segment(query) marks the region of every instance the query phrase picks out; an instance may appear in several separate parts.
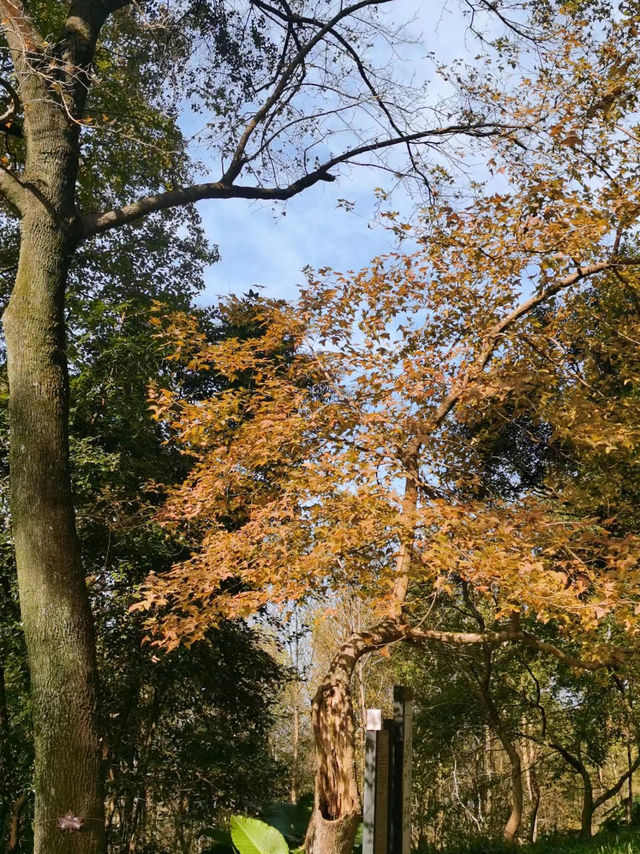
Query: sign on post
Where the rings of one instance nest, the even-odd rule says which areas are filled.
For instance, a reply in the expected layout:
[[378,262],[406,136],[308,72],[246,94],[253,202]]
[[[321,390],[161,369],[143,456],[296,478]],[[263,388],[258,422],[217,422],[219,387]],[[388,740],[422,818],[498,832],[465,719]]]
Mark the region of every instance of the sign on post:
[[409,854],[411,838],[411,759],[412,705],[413,691],[397,685],[394,689],[394,719],[383,720],[381,709],[371,709],[367,711],[367,723],[365,747],[365,773],[363,799],[363,854]]
[[413,689],[395,685],[394,690],[394,736],[393,759],[394,778],[393,787],[393,807],[391,820],[392,836],[390,854],[409,854],[411,843],[411,782],[412,760],[412,711]]
[[387,854],[389,803],[389,731],[383,728],[382,711],[378,709],[369,709],[367,713],[367,726],[365,748],[365,768],[363,808],[363,854]]

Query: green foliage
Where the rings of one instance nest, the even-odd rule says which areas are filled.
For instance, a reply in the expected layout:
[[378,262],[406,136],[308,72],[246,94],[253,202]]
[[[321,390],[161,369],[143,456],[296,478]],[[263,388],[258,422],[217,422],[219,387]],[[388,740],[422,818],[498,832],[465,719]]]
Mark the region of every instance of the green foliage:
[[241,816],[231,816],[231,836],[234,844],[240,854],[289,854],[289,849],[285,839],[277,829],[259,820]]
[[[438,850],[440,854],[513,854],[514,850],[521,854],[636,854],[640,847],[640,831],[633,829],[627,829],[619,831],[599,833],[588,841],[572,835],[567,835],[544,838],[533,844],[524,845],[516,847],[499,841],[483,838],[477,838],[464,845]],[[435,854],[435,849],[424,845],[418,848],[418,854]]]
[[313,808],[313,795],[306,795],[295,804],[287,802],[272,802],[263,806],[261,810],[261,817],[265,822],[274,827],[281,833],[291,845],[300,845],[304,839]]

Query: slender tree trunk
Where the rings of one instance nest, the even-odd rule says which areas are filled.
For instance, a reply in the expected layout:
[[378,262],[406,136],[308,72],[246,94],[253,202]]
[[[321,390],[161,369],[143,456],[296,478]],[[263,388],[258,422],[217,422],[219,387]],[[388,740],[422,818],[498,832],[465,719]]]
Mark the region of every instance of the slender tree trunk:
[[522,765],[519,752],[503,724],[498,711],[490,696],[485,695],[486,702],[492,727],[509,759],[510,775],[511,811],[503,830],[503,837],[508,842],[515,841],[522,821],[523,811]]
[[[57,139],[54,129],[41,127],[32,147],[39,148],[40,179],[47,164],[51,203],[32,202],[21,223],[22,238],[17,279],[3,320],[6,335],[9,383],[11,512],[20,595],[20,603],[30,670],[34,728],[36,801],[34,835],[34,854],[91,854],[104,851],[104,823],[99,744],[96,728],[96,686],[94,633],[77,541],[70,483],[67,425],[68,415],[68,389],[64,325],[64,291],[73,243],[64,219],[64,185],[69,173],[69,147],[63,136]],[[82,821],[82,830],[62,830],[57,822],[68,813]]]
[[490,820],[492,812],[492,792],[494,771],[493,766],[493,748],[490,728],[487,726],[485,729],[485,746],[484,755],[486,788],[484,810],[485,816],[488,822]]
[[161,715],[163,695],[161,690],[157,686],[153,691],[150,709],[148,728],[143,740],[141,727],[139,741],[141,745],[137,768],[137,774],[139,782],[136,796],[132,793],[131,807],[128,812],[128,831],[129,837],[124,850],[125,854],[135,854],[143,831],[143,820],[147,811],[147,800],[148,796],[147,773],[153,744],[159,720]]
[[580,773],[583,781],[583,803],[581,815],[581,835],[585,838],[590,838],[592,835],[592,827],[594,808],[593,789],[590,777],[586,768]]
[[506,841],[511,842],[515,840],[521,824],[523,812],[522,772],[520,755],[515,745],[502,729],[498,734],[502,745],[509,758],[510,766],[511,794],[511,812],[503,830],[503,836]]
[[293,684],[293,737],[290,782],[290,797],[291,803],[296,804],[299,797],[300,759],[300,661],[298,612],[297,607],[294,611],[294,627],[293,664],[295,671],[295,678]]
[[[511,812],[503,830],[503,836],[506,842],[515,842],[522,821],[523,807],[522,766],[519,752],[506,727],[503,722],[500,712],[493,699],[491,690],[492,652],[491,648],[485,645],[484,650],[485,667],[482,676],[474,675],[479,687],[481,697],[486,709],[489,725],[499,740],[509,760],[510,766]],[[485,630],[484,621],[467,596],[467,601],[474,613],[482,631]]]
[[631,826],[633,819],[633,769],[632,758],[631,737],[628,725],[627,727],[626,734],[627,771],[629,775],[627,782],[627,796],[625,802],[625,815],[627,824]]
[[5,674],[4,664],[0,662],[0,846],[4,841],[7,834],[8,826],[10,795],[9,741],[9,722],[7,705],[6,701]]
[[298,789],[299,766],[300,738],[300,713],[298,696],[299,691],[297,679],[294,695],[293,724],[293,737],[290,784],[290,797],[291,803],[296,804],[299,796]]
[[524,745],[526,753],[526,771],[529,797],[531,804],[531,813],[528,837],[530,842],[534,843],[537,838],[538,818],[541,796],[541,792],[536,770],[537,751],[532,741],[525,740]]
[[11,808],[9,826],[8,845],[7,850],[8,854],[17,851],[20,845],[21,839],[22,816],[27,803],[28,797],[27,792],[24,792],[16,798]]

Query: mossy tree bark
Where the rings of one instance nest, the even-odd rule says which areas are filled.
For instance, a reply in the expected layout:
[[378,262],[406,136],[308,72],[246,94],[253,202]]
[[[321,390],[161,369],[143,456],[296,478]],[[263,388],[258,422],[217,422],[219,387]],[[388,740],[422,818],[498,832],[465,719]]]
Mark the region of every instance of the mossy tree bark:
[[[10,437],[11,509],[22,617],[30,667],[36,764],[35,852],[62,854],[69,852],[98,852],[104,849],[104,828],[98,736],[96,728],[95,651],[92,622],[76,536],[70,484],[67,429],[68,387],[64,349],[63,296],[71,244],[69,233],[41,209],[25,211],[22,224],[22,244],[16,285],[4,316],[10,393]],[[82,830],[60,830],[58,820],[70,812],[83,822]]]
[[69,18],[54,49],[46,45],[22,9],[14,2],[0,3],[23,111],[24,169],[20,178],[3,171],[0,189],[20,215],[21,241],[17,277],[3,320],[6,339],[9,394],[11,513],[22,617],[30,671],[35,745],[35,805],[34,854],[98,854],[105,850],[103,795],[99,738],[97,730],[95,644],[93,626],[76,533],[70,480],[68,434],[68,381],[65,348],[64,306],[68,268],[79,234],[75,205],[75,190],[79,160],[79,117],[84,105],[89,66],[99,31],[110,10],[108,3],[71,3]]

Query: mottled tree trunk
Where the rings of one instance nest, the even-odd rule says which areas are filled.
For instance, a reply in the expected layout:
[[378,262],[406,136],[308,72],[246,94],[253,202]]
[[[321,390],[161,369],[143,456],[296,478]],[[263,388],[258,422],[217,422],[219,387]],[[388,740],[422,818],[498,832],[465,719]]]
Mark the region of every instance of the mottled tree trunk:
[[[77,167],[77,132],[58,108],[43,106],[26,123],[27,157],[23,182],[36,190],[25,201],[21,223],[21,244],[17,277],[3,320],[6,338],[9,386],[11,512],[22,616],[30,669],[35,749],[35,854],[93,854],[104,850],[104,819],[98,735],[96,729],[96,685],[94,632],[76,534],[70,480],[68,438],[68,380],[65,348],[64,301],[69,261],[75,248],[73,191]],[[61,830],[57,822],[69,812],[82,822],[82,830]]]
[[355,728],[351,689],[351,681],[356,664],[362,655],[403,637],[403,628],[400,623],[389,620],[368,631],[352,635],[342,647],[332,662],[327,675],[315,694],[312,706],[312,721],[316,750],[316,764],[314,808],[305,842],[306,854],[351,854],[361,814],[361,805],[357,782],[355,763]]
[[349,680],[352,673],[346,671],[336,675],[335,680],[327,680],[318,690],[313,700],[312,719],[316,746],[317,762],[314,811],[307,839],[307,854],[346,854],[352,850],[360,817],[361,807],[354,766],[354,718]]
[[2,174],[2,193],[20,216],[20,249],[17,276],[3,320],[6,340],[9,387],[10,465],[10,504],[21,609],[30,672],[35,752],[34,854],[103,854],[105,847],[101,760],[96,722],[96,676],[94,632],[76,532],[71,489],[68,438],[68,384],[64,318],[68,268],[80,234],[75,198],[79,161],[79,135],[96,41],[107,16],[127,0],[76,0],[68,5],[68,16],[57,34],[42,36],[19,0],[2,0],[3,32],[12,58],[23,117],[24,168],[20,176],[5,168]]

